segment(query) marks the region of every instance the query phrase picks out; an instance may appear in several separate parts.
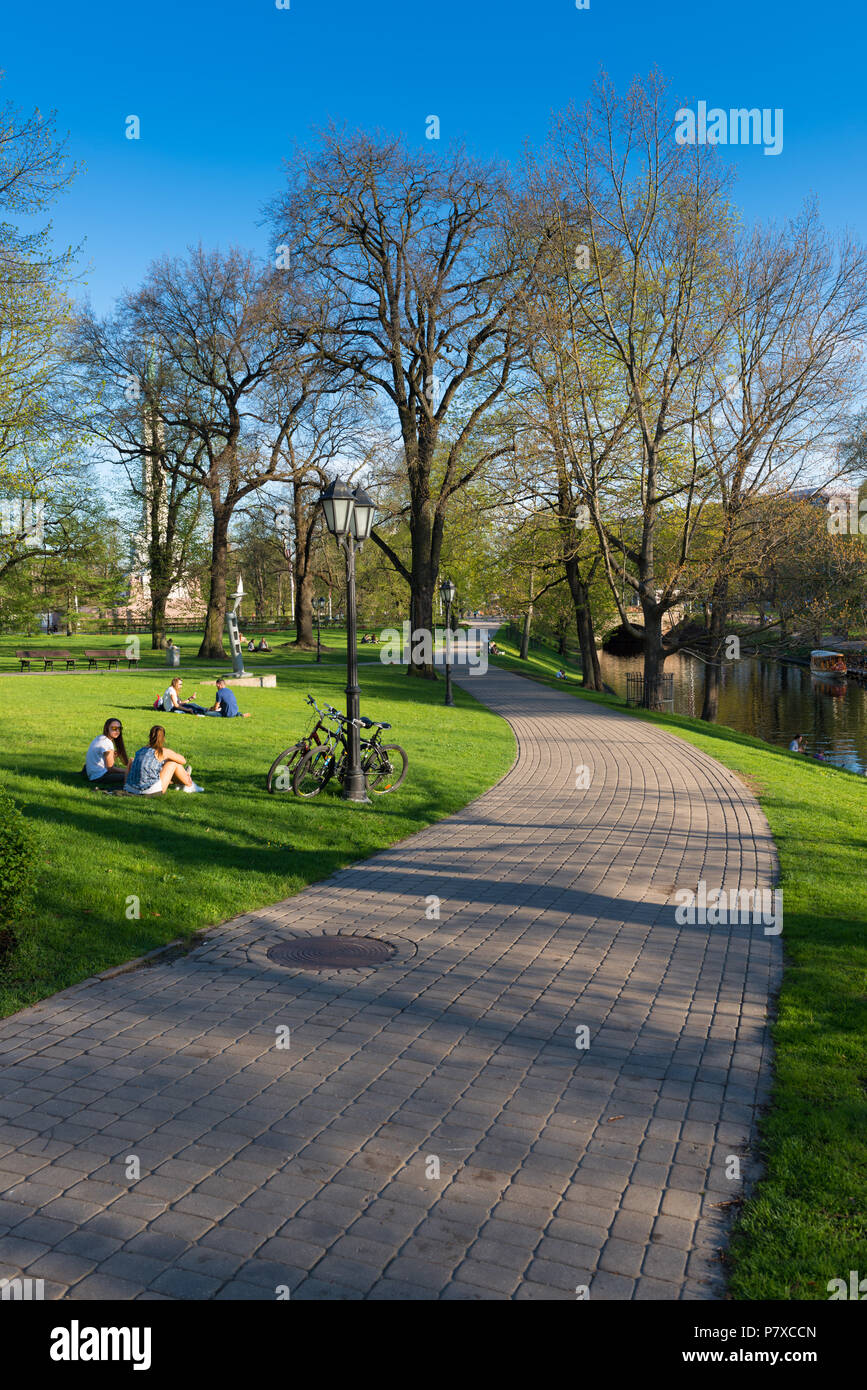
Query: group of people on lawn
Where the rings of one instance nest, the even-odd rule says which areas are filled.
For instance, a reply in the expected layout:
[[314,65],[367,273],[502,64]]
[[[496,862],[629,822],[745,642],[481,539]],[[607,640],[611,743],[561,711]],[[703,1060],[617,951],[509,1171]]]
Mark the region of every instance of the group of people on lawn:
[[[165,745],[166,729],[158,724],[151,726],[147,744],[129,758],[124,743],[122,721],[115,716],[105,721],[102,733],[92,740],[87,750],[83,771],[91,785],[107,791],[122,791],[137,795],[162,794],[175,781],[185,793],[200,793],[204,789],[192,780],[191,766],[183,754],[178,753]],[[230,718],[252,716],[239,710],[236,697],[222,677],[216,681],[216,702],[208,710],[194,702],[180,700],[181,678],[176,676],[154,705],[167,713],[187,713],[201,717],[209,715]]]

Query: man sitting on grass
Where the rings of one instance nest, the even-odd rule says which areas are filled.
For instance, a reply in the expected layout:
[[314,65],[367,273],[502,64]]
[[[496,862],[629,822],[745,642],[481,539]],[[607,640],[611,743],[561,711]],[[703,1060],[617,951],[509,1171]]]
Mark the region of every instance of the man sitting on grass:
[[219,678],[216,683],[217,692],[215,704],[204,713],[209,716],[221,716],[229,718],[238,717],[252,717],[249,712],[242,713],[239,709],[235,695],[227,686],[224,678]]

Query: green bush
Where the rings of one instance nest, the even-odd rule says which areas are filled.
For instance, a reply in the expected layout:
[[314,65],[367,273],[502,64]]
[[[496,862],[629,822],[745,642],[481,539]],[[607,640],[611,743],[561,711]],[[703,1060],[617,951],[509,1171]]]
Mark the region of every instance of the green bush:
[[0,785],[0,925],[5,926],[13,924],[32,894],[35,883],[37,856],[36,838],[33,829],[4,788]]

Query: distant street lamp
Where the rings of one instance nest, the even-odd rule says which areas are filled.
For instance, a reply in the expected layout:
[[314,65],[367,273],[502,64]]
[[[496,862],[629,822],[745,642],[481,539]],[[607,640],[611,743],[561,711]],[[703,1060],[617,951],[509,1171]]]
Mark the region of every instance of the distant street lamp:
[[335,537],[344,552],[346,567],[347,617],[347,671],[348,765],[342,794],[344,799],[360,802],[369,802],[365,779],[360,760],[360,735],[358,725],[360,688],[358,684],[357,647],[357,619],[355,585],[355,552],[371,534],[375,509],[373,501],[360,485],[353,490],[338,478],[328,486],[319,499],[329,532]]
[[313,605],[316,610],[317,626],[317,663],[321,663],[321,622],[322,612],[327,602],[325,598],[321,597],[313,600]]
[[446,681],[444,705],[449,706],[455,705],[451,686],[451,668],[449,660],[449,647],[451,635],[451,608],[456,592],[456,586],[450,579],[445,578],[440,585],[440,594],[446,608],[446,620],[445,673]]

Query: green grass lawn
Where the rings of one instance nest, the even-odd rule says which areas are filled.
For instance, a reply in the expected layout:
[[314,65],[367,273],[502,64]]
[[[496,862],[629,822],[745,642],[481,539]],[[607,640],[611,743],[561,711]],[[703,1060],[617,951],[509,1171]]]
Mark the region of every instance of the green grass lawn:
[[[632,715],[663,726],[747,779],[765,811],[780,857],[786,969],[773,1032],[776,1053],[774,1099],[761,1125],[761,1156],[767,1173],[742,1209],[730,1251],[730,1291],[738,1299],[828,1299],[827,1282],[857,1268],[867,1278],[867,864],[867,779],[784,751],[748,735],[686,717],[630,709]],[[559,661],[555,654],[534,652],[526,664],[517,660],[514,645],[502,643],[509,655],[492,661],[584,698],[624,709],[618,697],[586,693],[551,676]]]
[[[362,712],[393,723],[392,739],[406,747],[411,762],[404,786],[367,807],[343,803],[336,783],[311,802],[265,792],[266,771],[278,754],[312,726],[305,694],[345,709],[345,669],[314,668],[280,673],[276,689],[241,688],[238,700],[254,717],[229,721],[157,714],[149,705],[166,680],[121,672],[73,676],[36,674],[0,678],[4,710],[0,778],[37,830],[40,842],[40,872],[34,910],[20,929],[20,943],[0,973],[0,1015],[5,1015],[55,991],[203,927],[282,898],[460,808],[500,778],[513,762],[516,747],[510,726],[458,689],[453,710],[442,707],[444,683],[406,679],[402,668],[374,665],[361,669]],[[165,723],[169,746],[186,755],[205,794],[189,796],[175,790],[155,798],[115,797],[91,789],[80,774],[86,747],[110,716],[121,717],[128,753],[145,744],[152,723]],[[127,919],[127,898],[139,898],[140,919]],[[192,695],[193,678],[183,690]]]
[[[20,662],[15,656],[16,650],[68,650],[78,661],[77,671],[88,671],[85,649],[123,649],[129,639],[124,633],[110,634],[79,633],[68,637],[62,634],[32,636],[0,635],[0,672],[20,672]],[[242,629],[244,636],[258,641],[264,635],[273,648],[271,653],[243,653],[245,668],[252,674],[262,671],[278,671],[285,667],[316,662],[315,635],[313,651],[294,647],[294,629],[276,633],[243,622]],[[201,632],[170,633],[181,652],[180,675],[193,677],[197,673],[213,676],[231,669],[231,658],[216,662],[199,660],[196,655],[202,640]],[[346,668],[346,632],[344,628],[323,628],[321,633],[322,663]],[[149,634],[139,635],[139,670],[166,669],[165,652],[151,649]],[[359,661],[375,660],[379,649],[358,645]],[[34,662],[29,674],[43,674],[41,664]],[[56,673],[65,674],[61,666]],[[127,669],[124,661],[119,669]],[[224,646],[228,653],[228,638]]]

